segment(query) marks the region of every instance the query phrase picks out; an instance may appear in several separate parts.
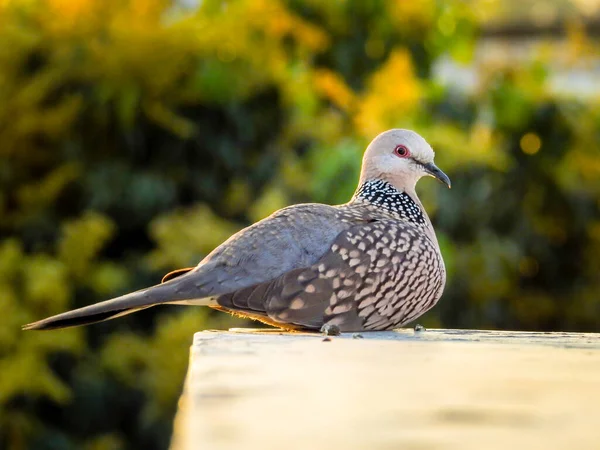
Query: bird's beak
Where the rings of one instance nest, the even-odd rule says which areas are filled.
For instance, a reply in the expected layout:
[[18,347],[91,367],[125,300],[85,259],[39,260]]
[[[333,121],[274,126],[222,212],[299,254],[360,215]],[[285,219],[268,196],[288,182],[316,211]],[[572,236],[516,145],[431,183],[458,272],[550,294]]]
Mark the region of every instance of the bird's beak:
[[423,165],[425,172],[438,180],[444,184],[449,188],[451,188],[451,181],[449,177],[433,163],[428,163]]

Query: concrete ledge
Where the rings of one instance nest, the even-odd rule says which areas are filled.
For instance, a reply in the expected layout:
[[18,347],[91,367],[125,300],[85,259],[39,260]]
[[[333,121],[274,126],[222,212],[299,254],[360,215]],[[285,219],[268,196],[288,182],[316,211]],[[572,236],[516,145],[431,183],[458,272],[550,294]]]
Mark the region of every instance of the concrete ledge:
[[284,333],[274,330],[231,330],[227,332],[203,332],[195,334],[186,384],[176,419],[172,450],[211,449],[552,449],[600,449],[600,334],[495,332],[464,330],[429,330],[418,332],[404,329],[392,332],[362,333],[362,339],[347,335],[328,338],[316,334]]

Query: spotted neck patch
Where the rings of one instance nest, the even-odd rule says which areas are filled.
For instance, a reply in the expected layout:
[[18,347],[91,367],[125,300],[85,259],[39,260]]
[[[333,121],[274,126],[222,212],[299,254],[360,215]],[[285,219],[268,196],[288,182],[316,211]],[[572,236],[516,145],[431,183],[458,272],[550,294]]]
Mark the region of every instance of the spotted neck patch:
[[354,198],[364,200],[377,207],[382,208],[388,211],[402,219],[420,225],[425,225],[426,221],[423,212],[416,202],[407,194],[398,190],[387,182],[380,180],[371,180],[362,184],[357,191]]

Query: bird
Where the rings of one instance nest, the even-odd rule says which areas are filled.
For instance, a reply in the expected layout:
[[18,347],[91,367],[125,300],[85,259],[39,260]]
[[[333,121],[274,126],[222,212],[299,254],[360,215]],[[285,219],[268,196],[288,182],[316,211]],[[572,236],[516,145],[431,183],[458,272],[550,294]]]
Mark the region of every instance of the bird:
[[450,178],[434,164],[434,151],[424,138],[414,131],[403,129],[391,129],[376,136],[365,150],[357,189],[349,202],[337,206],[312,203],[288,206],[234,234],[210,253],[195,267],[176,270],[164,276],[160,284],[105,301],[63,313],[23,326],[24,330],[48,330],[89,324],[115,318],[160,304],[202,305],[259,321],[286,330],[318,331],[328,327],[344,332],[380,331],[398,328],[414,320],[436,305],[442,295],[446,281],[446,270],[434,228],[415,190],[417,182],[422,176],[431,176],[451,188]]

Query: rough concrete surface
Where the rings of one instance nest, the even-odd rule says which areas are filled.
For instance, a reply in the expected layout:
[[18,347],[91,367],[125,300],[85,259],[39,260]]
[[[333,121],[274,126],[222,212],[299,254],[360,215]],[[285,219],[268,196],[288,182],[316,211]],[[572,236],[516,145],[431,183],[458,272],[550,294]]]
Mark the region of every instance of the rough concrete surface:
[[315,334],[294,334],[268,330],[232,330],[228,332],[203,332],[195,334],[186,384],[175,422],[172,450],[211,449],[552,449],[600,449],[600,334],[499,332],[464,330],[403,330],[362,334],[362,340],[351,334],[325,337]]

